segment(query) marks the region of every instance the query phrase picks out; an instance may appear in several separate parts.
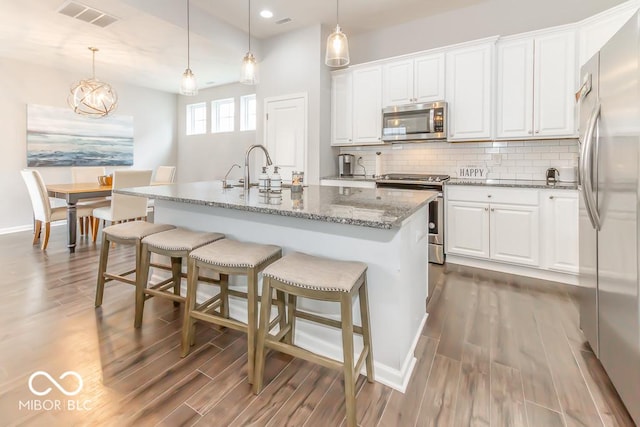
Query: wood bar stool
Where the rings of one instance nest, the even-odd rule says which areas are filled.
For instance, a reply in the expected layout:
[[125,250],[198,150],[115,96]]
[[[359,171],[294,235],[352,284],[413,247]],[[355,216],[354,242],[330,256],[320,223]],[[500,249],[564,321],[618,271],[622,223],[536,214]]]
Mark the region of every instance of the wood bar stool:
[[[135,327],[140,327],[142,321],[145,301],[152,297],[157,296],[174,301],[174,305],[185,302],[185,297],[180,295],[181,278],[186,277],[182,272],[182,258],[188,256],[191,251],[207,244],[224,238],[224,234],[212,232],[202,232],[189,230],[182,228],[176,228],[148,236],[142,239],[141,252],[141,261],[139,279],[136,285],[136,304]],[[151,253],[167,256],[171,258],[171,277],[154,284],[149,284],[149,270],[152,266],[157,268],[168,269],[164,266],[151,263]],[[202,280],[217,283],[217,279],[199,278]],[[168,291],[173,287],[173,292]]]
[[[263,282],[261,314],[256,347],[256,367],[253,390],[256,395],[262,390],[266,350],[270,348],[326,367],[343,371],[344,378],[347,426],[356,427],[356,403],[355,386],[362,364],[366,361],[367,380],[373,383],[374,377],[366,277],[367,265],[361,262],[341,261],[318,257],[300,253],[290,253],[263,270]],[[337,328],[342,329],[343,357],[342,362],[315,353],[294,345],[295,318],[299,318]],[[331,319],[297,310],[297,297],[311,298],[317,300],[339,302],[341,309],[341,321]],[[271,308],[271,293],[273,289],[283,292],[288,295],[286,325],[275,336],[270,333],[272,327],[266,318]],[[359,294],[359,300],[362,326],[353,325],[352,313],[353,296]],[[357,363],[354,363],[354,351],[353,336],[354,332],[362,335],[364,346]],[[284,335],[284,341],[279,341]]]
[[[140,273],[141,251],[141,243],[142,239],[150,235],[175,228],[174,226],[166,224],[156,224],[143,221],[133,221],[105,227],[102,234],[102,244],[99,261],[95,303],[95,307],[100,307],[102,303],[104,291],[105,283],[114,280],[134,285],[136,284],[136,280]],[[116,243],[135,246],[135,269],[117,274],[107,271],[109,251],[111,243]],[[127,277],[136,272],[136,279]]]
[[[248,381],[253,384],[258,307],[258,273],[281,257],[282,249],[277,246],[260,244],[223,239],[199,248],[191,252],[188,262],[188,286],[186,307],[182,332],[182,357],[186,356],[194,342],[196,320],[208,322],[240,331],[247,334]],[[220,293],[200,304],[195,303],[200,269],[212,270],[220,275]],[[229,317],[229,295],[240,297],[247,300],[247,324]],[[243,275],[247,277],[247,292],[228,289],[228,275]],[[282,294],[278,304],[278,315],[270,324],[274,325],[279,322],[284,326],[284,298]],[[270,311],[262,314],[269,324]]]

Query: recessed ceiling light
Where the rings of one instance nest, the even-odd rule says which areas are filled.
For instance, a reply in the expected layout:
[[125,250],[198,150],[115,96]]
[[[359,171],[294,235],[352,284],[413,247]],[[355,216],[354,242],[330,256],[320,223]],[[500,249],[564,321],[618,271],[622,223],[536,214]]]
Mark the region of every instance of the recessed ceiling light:
[[264,18],[268,19],[273,17],[273,13],[269,10],[265,10],[267,9],[260,11],[260,16]]

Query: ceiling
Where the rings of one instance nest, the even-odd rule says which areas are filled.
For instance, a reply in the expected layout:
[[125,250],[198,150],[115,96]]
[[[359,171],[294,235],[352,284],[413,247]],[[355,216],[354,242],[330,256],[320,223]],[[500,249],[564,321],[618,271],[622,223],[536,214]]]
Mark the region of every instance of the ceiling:
[[[170,92],[177,92],[181,75],[187,65],[186,0],[83,0],[73,1],[116,17],[117,21],[104,28],[58,13],[70,0],[0,0],[0,56],[69,71],[70,81],[91,76],[91,54],[87,47],[94,46],[100,49],[96,56],[96,78],[119,81]],[[201,88],[238,81],[240,62],[248,47],[248,0],[191,0],[191,42],[191,66]],[[345,32],[350,35],[404,22],[447,10],[463,7],[486,0],[451,0],[434,2],[425,0],[343,0],[339,5],[339,22]],[[330,0],[251,0],[251,37],[260,40],[315,24],[334,26],[336,22],[336,3]],[[274,13],[273,18],[267,20],[257,15],[265,7]],[[287,17],[291,22],[283,24],[275,23]]]

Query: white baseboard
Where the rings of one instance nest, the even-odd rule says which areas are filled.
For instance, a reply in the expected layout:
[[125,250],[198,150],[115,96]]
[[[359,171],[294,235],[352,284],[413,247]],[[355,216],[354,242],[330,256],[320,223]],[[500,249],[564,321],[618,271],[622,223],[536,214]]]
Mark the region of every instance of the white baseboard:
[[579,287],[578,276],[574,274],[566,273],[535,268],[502,263],[498,262],[467,257],[447,254],[446,261],[448,263],[461,265],[512,274],[573,285]]
[[[24,225],[12,227],[0,228],[0,235],[10,234],[15,233],[26,231],[30,231],[33,230],[33,224],[27,224],[29,225]],[[61,221],[56,221],[51,223],[51,226],[57,226],[66,225],[66,220],[59,220]]]

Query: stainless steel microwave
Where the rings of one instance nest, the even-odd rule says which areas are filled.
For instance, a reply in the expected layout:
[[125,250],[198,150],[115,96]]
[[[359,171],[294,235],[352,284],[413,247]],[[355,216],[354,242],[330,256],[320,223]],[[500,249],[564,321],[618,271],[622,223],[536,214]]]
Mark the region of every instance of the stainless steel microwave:
[[417,142],[427,140],[446,140],[447,136],[447,103],[443,101],[438,102],[411,104],[388,107],[383,109],[382,114],[382,140],[388,142],[409,142],[413,141]]

